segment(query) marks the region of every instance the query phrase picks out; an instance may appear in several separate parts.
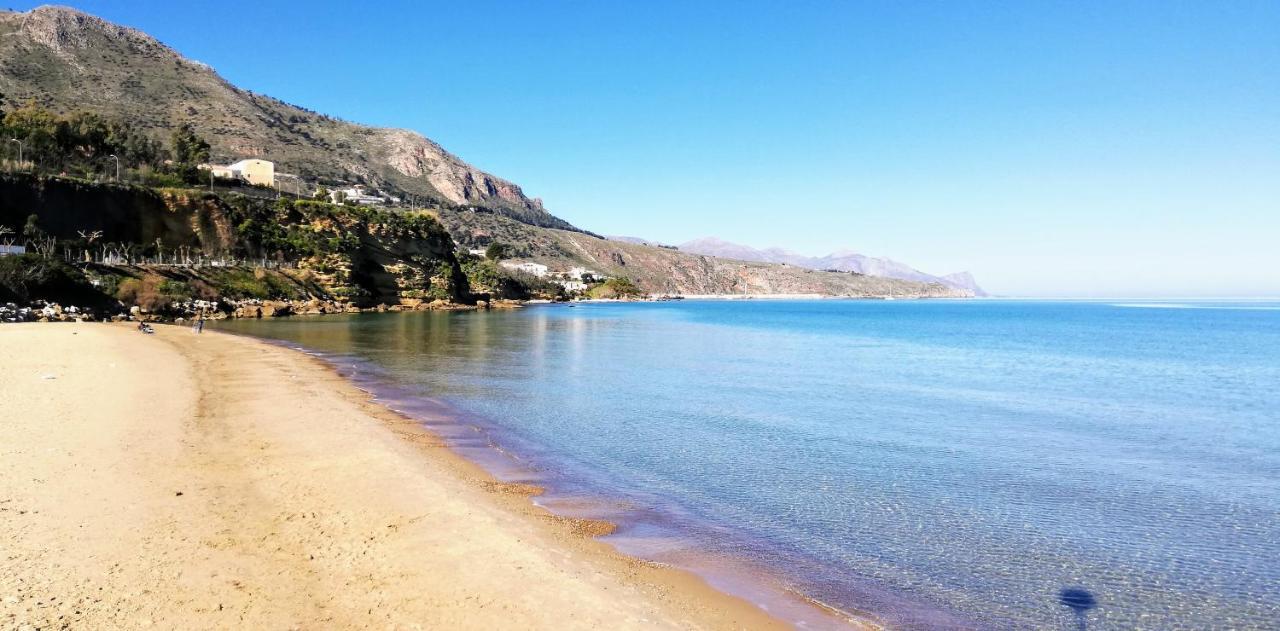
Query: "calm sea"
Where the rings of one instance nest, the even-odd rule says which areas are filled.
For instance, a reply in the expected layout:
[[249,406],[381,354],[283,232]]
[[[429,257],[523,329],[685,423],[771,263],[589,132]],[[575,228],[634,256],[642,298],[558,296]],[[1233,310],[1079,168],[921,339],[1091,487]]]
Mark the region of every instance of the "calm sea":
[[865,610],[896,626],[1067,629],[1280,628],[1280,304],[1261,302],[1057,302],[991,301],[782,301],[552,305],[485,313],[374,314],[219,323],[221,329],[281,340],[321,353],[398,408],[420,416],[505,477],[535,479],[552,489],[542,501],[555,509],[614,518],[624,526],[612,540],[624,550],[700,569],[715,581],[745,589],[742,568],[841,608]]

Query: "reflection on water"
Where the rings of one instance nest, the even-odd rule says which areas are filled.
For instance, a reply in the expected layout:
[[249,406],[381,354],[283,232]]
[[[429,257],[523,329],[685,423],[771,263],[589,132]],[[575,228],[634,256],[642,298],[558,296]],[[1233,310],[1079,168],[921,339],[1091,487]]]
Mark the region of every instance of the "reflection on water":
[[[369,374],[398,386],[396,406],[439,415],[438,401],[467,415],[490,432],[473,446],[497,440],[554,489],[544,501],[625,520],[617,544],[659,558],[747,559],[772,568],[821,601],[867,609],[905,627],[973,626],[996,628],[1266,628],[1280,615],[1280,314],[1271,303],[1250,303],[1250,309],[1137,309],[1100,303],[940,302],[832,302],[611,304],[541,307],[509,312],[379,314],[221,324],[222,328],[286,340],[327,353],[368,361]],[[609,497],[609,503],[582,505],[581,497]]]

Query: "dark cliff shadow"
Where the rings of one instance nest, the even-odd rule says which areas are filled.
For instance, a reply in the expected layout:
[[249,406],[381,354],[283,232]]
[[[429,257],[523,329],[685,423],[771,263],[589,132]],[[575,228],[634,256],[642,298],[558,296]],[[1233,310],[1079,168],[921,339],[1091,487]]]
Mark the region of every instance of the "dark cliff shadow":
[[1097,607],[1097,602],[1092,593],[1082,588],[1074,587],[1061,589],[1058,602],[1072,610],[1076,620],[1077,628],[1081,631],[1086,631],[1088,626],[1087,615],[1088,611]]

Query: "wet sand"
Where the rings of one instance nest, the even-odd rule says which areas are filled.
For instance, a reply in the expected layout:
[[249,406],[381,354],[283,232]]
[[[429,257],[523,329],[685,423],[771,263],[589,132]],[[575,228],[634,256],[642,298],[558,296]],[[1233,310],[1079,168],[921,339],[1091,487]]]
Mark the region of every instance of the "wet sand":
[[787,626],[749,602],[718,592],[693,574],[627,557],[591,537],[607,532],[610,524],[555,516],[528,501],[537,488],[501,483],[450,451],[419,424],[379,406],[317,359],[256,340],[209,332],[196,336],[184,327],[158,326],[156,336],[141,335],[126,325],[86,324],[0,325],[0,628],[53,628],[781,628]]

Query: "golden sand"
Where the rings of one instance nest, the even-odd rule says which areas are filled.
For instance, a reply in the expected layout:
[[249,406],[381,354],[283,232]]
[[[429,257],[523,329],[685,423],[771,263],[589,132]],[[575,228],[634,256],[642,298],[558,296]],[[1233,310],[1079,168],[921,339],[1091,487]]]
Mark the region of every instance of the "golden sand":
[[413,422],[382,408],[318,361],[304,354],[245,338],[160,325],[156,335],[141,335],[127,325],[85,324],[0,325],[0,628],[457,628],[771,628],[785,626],[748,602],[717,592],[695,575],[629,558],[590,537],[610,532],[611,524],[554,517],[528,501],[538,488],[498,483]]

